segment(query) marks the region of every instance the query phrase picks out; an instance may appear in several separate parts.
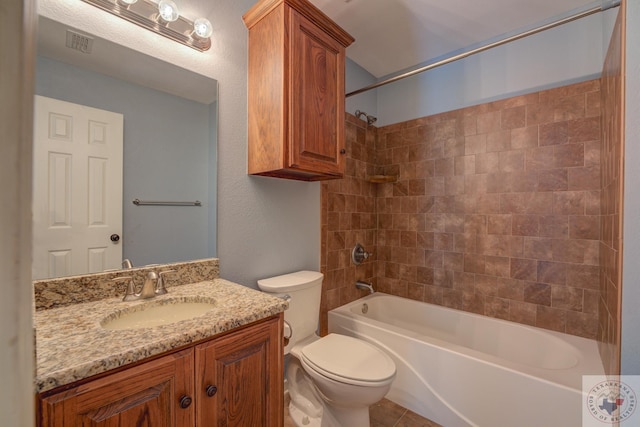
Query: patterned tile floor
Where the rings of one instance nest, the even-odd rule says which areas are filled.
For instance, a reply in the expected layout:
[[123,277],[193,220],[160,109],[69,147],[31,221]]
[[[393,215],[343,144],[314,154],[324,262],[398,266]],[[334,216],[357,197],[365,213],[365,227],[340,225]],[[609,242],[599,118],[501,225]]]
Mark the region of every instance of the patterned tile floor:
[[[385,399],[370,407],[370,427],[441,427],[440,425],[422,417],[409,410],[386,399]],[[285,407],[285,418],[284,427],[296,427],[289,417],[287,408],[288,402],[286,398]]]

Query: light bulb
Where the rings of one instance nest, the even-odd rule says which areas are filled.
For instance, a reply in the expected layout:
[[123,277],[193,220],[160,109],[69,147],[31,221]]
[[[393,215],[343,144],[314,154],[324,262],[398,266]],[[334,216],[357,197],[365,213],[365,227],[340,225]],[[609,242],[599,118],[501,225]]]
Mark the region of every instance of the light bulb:
[[131,5],[137,2],[137,0],[118,0],[119,3],[126,5]]
[[208,19],[204,18],[199,18],[194,21],[193,25],[194,29],[194,33],[197,37],[205,39],[210,37],[213,31],[211,23]]
[[176,4],[171,0],[161,0],[158,4],[158,9],[160,18],[166,22],[172,22],[177,20],[179,16],[178,8]]

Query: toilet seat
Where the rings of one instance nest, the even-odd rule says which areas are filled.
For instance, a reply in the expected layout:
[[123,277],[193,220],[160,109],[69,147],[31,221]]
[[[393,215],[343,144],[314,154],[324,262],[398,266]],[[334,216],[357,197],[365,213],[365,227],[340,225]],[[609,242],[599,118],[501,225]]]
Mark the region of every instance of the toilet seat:
[[373,345],[362,340],[348,336],[336,334],[330,334],[305,346],[301,350],[301,362],[318,373],[326,377],[342,383],[364,386],[378,386],[382,383],[391,382],[395,376],[396,372],[395,364],[389,356]]

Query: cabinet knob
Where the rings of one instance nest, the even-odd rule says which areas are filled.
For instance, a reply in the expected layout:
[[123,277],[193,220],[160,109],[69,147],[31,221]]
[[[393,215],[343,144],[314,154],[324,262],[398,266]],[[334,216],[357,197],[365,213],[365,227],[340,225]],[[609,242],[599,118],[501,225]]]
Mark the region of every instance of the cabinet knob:
[[182,409],[186,409],[187,408],[191,405],[192,401],[192,399],[191,397],[187,395],[184,395],[180,398],[179,403],[179,404]]
[[346,148],[345,150],[344,148],[340,150],[340,154],[346,154]]
[[217,392],[217,387],[213,385],[208,385],[205,390],[208,397],[213,397]]

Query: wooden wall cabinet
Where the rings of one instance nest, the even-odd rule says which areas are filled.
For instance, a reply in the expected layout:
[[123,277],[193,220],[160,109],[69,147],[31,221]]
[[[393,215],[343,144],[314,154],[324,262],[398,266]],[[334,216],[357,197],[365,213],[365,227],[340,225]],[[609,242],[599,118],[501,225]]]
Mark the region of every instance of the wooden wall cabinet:
[[38,426],[45,427],[97,426],[122,427],[140,426],[151,427],[281,427],[283,423],[283,372],[282,315],[226,335],[141,364],[38,399]]
[[242,17],[249,31],[248,105],[248,173],[258,175],[310,181],[341,178],[345,167],[345,128],[344,124],[345,82],[345,48],[355,40],[307,0],[264,0],[259,2]]

